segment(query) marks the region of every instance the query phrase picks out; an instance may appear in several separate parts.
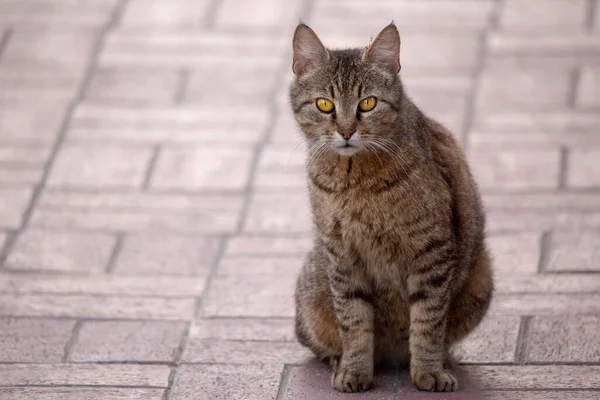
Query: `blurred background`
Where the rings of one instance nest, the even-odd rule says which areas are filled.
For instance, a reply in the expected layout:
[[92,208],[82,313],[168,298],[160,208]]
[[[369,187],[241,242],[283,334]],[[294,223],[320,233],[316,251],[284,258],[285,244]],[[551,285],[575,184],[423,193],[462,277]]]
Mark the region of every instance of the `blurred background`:
[[[490,242],[496,259],[497,293],[486,321],[459,349],[463,391],[447,399],[594,399],[600,397],[600,47],[600,3],[593,0],[0,0],[0,400],[84,399],[299,399],[346,398],[329,389],[329,372],[296,343],[293,334],[293,287],[296,274],[311,243],[302,145],[286,99],[291,73],[291,33],[301,17],[329,47],[363,46],[393,19],[401,32],[401,74],[409,94],[423,110],[449,127],[463,144],[485,198]],[[415,392],[405,370],[377,374],[374,391],[354,398],[430,398]]]

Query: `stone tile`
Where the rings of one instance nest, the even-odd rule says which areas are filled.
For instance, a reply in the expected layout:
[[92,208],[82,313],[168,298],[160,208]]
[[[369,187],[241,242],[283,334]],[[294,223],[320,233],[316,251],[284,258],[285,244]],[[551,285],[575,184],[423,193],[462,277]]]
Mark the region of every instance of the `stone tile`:
[[37,184],[40,181],[44,171],[40,168],[31,167],[17,168],[6,167],[0,165],[0,183],[4,183],[18,185],[18,186],[33,185]]
[[600,188],[600,167],[597,161],[600,156],[600,150],[587,148],[582,149],[572,149],[568,154],[567,168],[566,177],[567,185],[571,187],[580,188]]
[[184,362],[197,363],[223,363],[244,364],[253,363],[268,364],[301,363],[309,359],[313,358],[313,354],[308,350],[296,342],[243,341],[203,340],[198,340],[195,338],[191,338],[184,356]]
[[49,98],[38,97],[34,98],[18,98],[4,99],[0,98],[0,140],[8,140],[16,142],[45,143],[52,144],[58,134],[67,110],[67,105],[65,101],[59,101]]
[[294,326],[294,320],[290,318],[276,318],[262,319],[242,318],[238,319],[226,318],[207,318],[197,320],[190,330],[190,338],[197,340],[203,340],[207,339],[218,340],[234,340],[247,341],[258,340],[281,341],[295,341]]
[[279,109],[276,115],[273,129],[269,139],[270,142],[278,144],[293,144],[294,146],[303,147],[300,144],[304,139],[289,107]]
[[65,347],[71,336],[75,323],[74,321],[62,320],[27,319],[5,318],[0,318],[0,361],[5,362],[26,362],[49,363],[57,363],[61,362],[65,351]]
[[[470,0],[458,2],[439,2],[435,0],[423,0],[416,2],[408,0],[390,2],[379,2],[375,8],[372,4],[363,3],[354,1],[342,4],[338,1],[325,1],[317,2],[311,19],[316,23],[326,23],[351,24],[371,21],[377,25],[379,30],[393,19],[399,27],[420,27],[425,26],[468,28],[472,29],[481,28],[487,25],[489,16],[492,11],[492,2],[487,0]],[[369,32],[375,36],[379,31]]]
[[570,232],[556,232],[551,235],[550,248],[547,262],[545,266],[545,270],[562,272],[569,271],[600,271],[600,238],[596,232],[574,231]]
[[256,364],[252,365],[210,364],[208,365],[184,365],[180,367],[178,377],[173,392],[172,400],[255,400],[274,399],[277,395],[278,387],[283,369],[283,365],[268,365]]
[[172,362],[183,335],[185,324],[181,322],[122,322],[86,322],[81,329],[74,345],[70,360],[76,362],[129,362],[133,361],[140,362]]
[[471,379],[487,389],[535,389],[540,390],[563,389],[579,390],[586,389],[600,389],[600,366],[580,366],[563,365],[559,366],[549,365],[547,366],[466,366],[462,369],[469,375]]
[[180,77],[177,71],[147,71],[135,69],[113,69],[103,68],[95,72],[86,93],[86,99],[93,103],[123,104],[130,105],[157,105],[173,103]]
[[13,270],[31,270],[96,273],[103,272],[106,267],[116,241],[113,236],[100,234],[90,234],[84,235],[80,233],[60,232],[44,230],[27,230],[17,238],[16,242],[6,261],[6,267]]
[[134,389],[102,388],[63,387],[61,388],[47,388],[17,387],[15,388],[0,388],[0,400],[29,400],[33,399],[42,400],[118,400],[124,399],[133,400],[159,400],[163,399],[164,389]]
[[506,316],[525,315],[555,316],[562,315],[589,314],[599,313],[600,308],[600,297],[597,293],[583,294],[579,293],[565,294],[543,293],[545,294],[499,294],[494,297],[490,308],[489,315],[502,315]]
[[304,146],[297,148],[291,145],[282,145],[280,146],[268,146],[262,151],[257,168],[254,186],[258,188],[283,189],[289,188],[302,190],[307,187],[305,163],[306,156]]
[[109,365],[93,364],[0,364],[0,386],[75,386],[97,386],[113,386],[146,387],[167,388],[170,368],[166,366],[152,365],[135,365],[115,364]]
[[581,107],[591,107],[596,108],[600,107],[600,68],[596,67],[584,67],[581,71],[580,79],[577,90],[577,105]]
[[192,317],[195,305],[195,298],[183,298],[179,299],[126,296],[109,296],[103,297],[88,295],[62,295],[58,296],[46,295],[26,295],[0,294],[0,316],[32,316],[98,318],[115,319],[153,319],[176,320],[187,320]]
[[540,253],[541,236],[536,234],[526,234],[500,235],[495,235],[488,237],[488,243],[492,253],[495,271],[504,274],[536,274],[538,269]]
[[191,275],[208,276],[218,252],[220,244],[220,239],[212,237],[186,237],[170,235],[141,236],[137,235],[125,238],[115,266],[115,272],[127,274],[143,274],[178,275]]
[[215,24],[217,27],[238,28],[242,27],[260,29],[270,28],[274,27],[281,28],[284,26],[289,26],[295,21],[299,8],[300,2],[296,0],[291,1],[285,4],[281,2],[272,0],[265,0],[258,2],[249,3],[242,0],[223,0],[219,8],[215,17]]
[[225,256],[251,256],[286,255],[294,255],[304,254],[310,250],[312,246],[312,238],[308,236],[298,237],[268,237],[246,236],[237,236],[229,239],[227,245],[225,252]]
[[12,145],[4,145],[2,149],[0,149],[0,163],[4,163],[11,165],[33,167],[44,167],[52,149],[46,145],[24,145],[14,144]]
[[579,67],[580,56],[586,60],[589,54],[597,52],[600,47],[596,35],[585,31],[554,29],[550,28],[542,34],[532,35],[524,34],[522,29],[508,32],[504,31],[493,33],[489,36],[488,43],[489,52],[492,56],[513,57],[520,57],[522,63],[530,62],[537,63],[543,60],[547,63],[549,59],[553,59],[565,66],[574,67]]
[[558,70],[535,68],[528,68],[522,67],[517,69],[497,68],[484,70],[477,98],[478,109],[485,111],[493,110],[493,112],[519,110],[556,110],[567,107],[567,100],[570,89],[571,78],[568,69]]
[[248,215],[244,225],[244,231],[253,233],[264,232],[288,233],[293,232],[297,232],[306,233],[311,231],[312,225],[308,197],[306,193],[294,193],[293,192],[285,195],[260,193],[254,195],[251,201]]
[[228,147],[203,148],[181,149],[169,148],[162,151],[158,158],[151,184],[152,189],[174,189],[189,190],[212,189],[243,190],[249,178],[250,165],[252,157],[250,149],[239,149]]
[[511,275],[496,276],[495,283],[495,287],[496,293],[511,293],[515,294],[520,293],[527,293],[531,294],[536,293],[540,294],[563,293],[581,294],[584,293],[596,293],[600,288],[600,275],[592,274],[578,274],[580,273],[568,274],[564,273],[560,274],[522,275]]
[[531,321],[527,360],[531,362],[546,362],[550,363],[559,362],[596,362],[600,357],[600,334],[597,328],[599,326],[600,320],[597,316],[583,316],[573,317],[551,318],[542,318],[534,317]]
[[292,259],[279,258],[277,259],[227,259],[220,265],[217,273],[212,282],[205,299],[203,310],[205,316],[235,316],[258,317],[292,317],[294,313],[293,292],[297,273],[301,264],[301,259]]
[[236,230],[239,222],[239,214],[202,210],[194,213],[184,214],[165,211],[157,213],[146,210],[96,210],[92,209],[70,210],[47,208],[40,208],[33,212],[30,226],[46,228],[64,228],[95,231],[122,232],[160,234],[167,232],[179,234],[184,233],[203,234],[228,233]]
[[472,169],[478,183],[482,188],[527,189],[554,188],[558,185],[560,162],[560,154],[558,150],[530,150],[526,151],[481,151],[471,154]]
[[[211,64],[203,68],[196,68],[190,74],[184,96],[184,101],[188,102],[204,104],[211,106],[221,103],[229,105],[243,105],[255,103],[259,99],[265,99],[270,96],[280,67],[279,63],[272,63],[272,65],[247,65],[236,63],[230,66],[228,62]],[[268,107],[265,101],[262,106]],[[241,75],[245,79],[238,79]]]
[[142,296],[179,297],[192,297],[202,295],[206,282],[205,277],[195,277],[191,279],[185,276],[177,277],[156,275],[148,276],[133,275],[129,276],[107,274],[103,275],[73,275],[27,274],[16,273],[18,274],[4,274],[0,282],[0,292],[16,294],[49,294],[110,295],[116,296],[123,295]]
[[494,113],[477,115],[474,123],[476,129],[500,133],[517,130],[530,133],[543,131],[556,132],[584,132],[595,131],[595,127],[600,123],[600,116],[595,113],[586,113],[569,110],[562,110],[560,111],[529,111],[525,112],[521,111]]
[[201,24],[209,4],[207,0],[133,0],[126,9],[119,23],[126,27],[149,27],[172,28],[186,28],[199,27]]
[[[329,368],[323,364],[319,363],[315,363],[310,365],[293,366],[288,370],[287,385],[283,387],[282,399],[289,400],[308,400],[325,398],[330,399],[346,399],[349,395],[345,393],[337,392],[331,387],[331,373]],[[386,373],[376,372],[374,378],[373,386],[370,390],[359,395],[361,399],[382,399],[393,398],[397,387],[400,383],[395,372],[390,372]]]
[[21,225],[24,214],[29,204],[32,191],[28,188],[18,189],[0,188],[0,227],[3,228],[16,229]]
[[145,171],[150,160],[151,152],[150,148],[124,148],[113,145],[95,146],[85,146],[78,144],[67,144],[62,147],[52,168],[49,178],[49,185],[56,187],[139,187],[143,182]]
[[496,233],[512,231],[540,232],[553,229],[564,230],[592,230],[600,228],[600,213],[591,211],[580,212],[569,210],[555,210],[551,212],[540,213],[536,213],[531,210],[523,210],[518,208],[499,211],[492,210],[488,212],[487,223],[487,228],[488,232]]
[[514,359],[520,323],[520,318],[516,317],[496,316],[489,316],[476,329],[459,344],[455,352],[461,363],[509,363],[514,362]]
[[526,29],[547,28],[551,29],[562,28],[576,29],[580,30],[584,28],[588,6],[586,0],[554,0],[550,3],[540,0],[509,0],[504,3],[500,16],[500,26],[504,29]]

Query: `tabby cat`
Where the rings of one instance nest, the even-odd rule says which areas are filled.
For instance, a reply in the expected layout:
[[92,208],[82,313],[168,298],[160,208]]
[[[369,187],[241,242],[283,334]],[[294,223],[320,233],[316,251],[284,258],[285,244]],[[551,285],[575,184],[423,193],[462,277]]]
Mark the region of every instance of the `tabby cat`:
[[400,36],[394,23],[384,28],[370,45],[363,49],[328,50],[308,26],[300,23],[293,37],[293,71],[295,75],[290,91],[293,112],[309,146],[307,168],[310,199],[315,229],[314,243],[296,282],[296,334],[299,341],[319,357],[330,362],[333,371],[332,386],[339,391],[354,392],[365,390],[371,386],[375,365],[380,363],[409,364],[412,380],[419,389],[429,391],[455,391],[458,382],[445,366],[450,348],[478,325],[488,309],[493,290],[491,262],[484,235],[485,219],[478,190],[461,149],[451,134],[441,125],[424,115],[406,95],[399,74]]

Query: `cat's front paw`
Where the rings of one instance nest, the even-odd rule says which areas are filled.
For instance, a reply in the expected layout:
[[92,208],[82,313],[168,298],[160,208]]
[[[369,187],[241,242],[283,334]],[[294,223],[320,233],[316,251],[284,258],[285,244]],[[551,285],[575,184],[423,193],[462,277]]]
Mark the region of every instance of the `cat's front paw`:
[[366,390],[370,387],[372,379],[372,375],[367,372],[348,368],[341,367],[334,371],[332,377],[332,385],[334,389],[343,392],[361,392]]
[[458,385],[456,378],[449,372],[442,369],[430,371],[424,371],[414,367],[411,371],[411,376],[414,383],[418,389],[424,391],[447,392],[457,391]]

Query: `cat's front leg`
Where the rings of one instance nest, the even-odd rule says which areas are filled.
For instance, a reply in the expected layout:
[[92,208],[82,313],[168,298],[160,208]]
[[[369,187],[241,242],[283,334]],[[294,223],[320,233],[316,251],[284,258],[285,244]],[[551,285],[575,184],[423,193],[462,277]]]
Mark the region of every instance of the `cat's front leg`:
[[370,290],[367,286],[366,280],[357,273],[357,269],[345,263],[335,263],[329,271],[329,278],[335,312],[342,344],[342,354],[338,366],[333,370],[332,381],[333,388],[339,391],[350,392],[360,392],[368,389],[372,382],[374,366],[374,350],[373,309]]
[[449,302],[449,289],[453,266],[452,261],[437,261],[434,265],[428,263],[415,266],[408,278],[408,282],[410,310],[410,336],[409,343],[411,355],[410,369],[412,380],[418,389],[426,391],[447,392],[457,390],[458,386],[457,381],[449,371],[444,370],[445,348],[445,336]]

